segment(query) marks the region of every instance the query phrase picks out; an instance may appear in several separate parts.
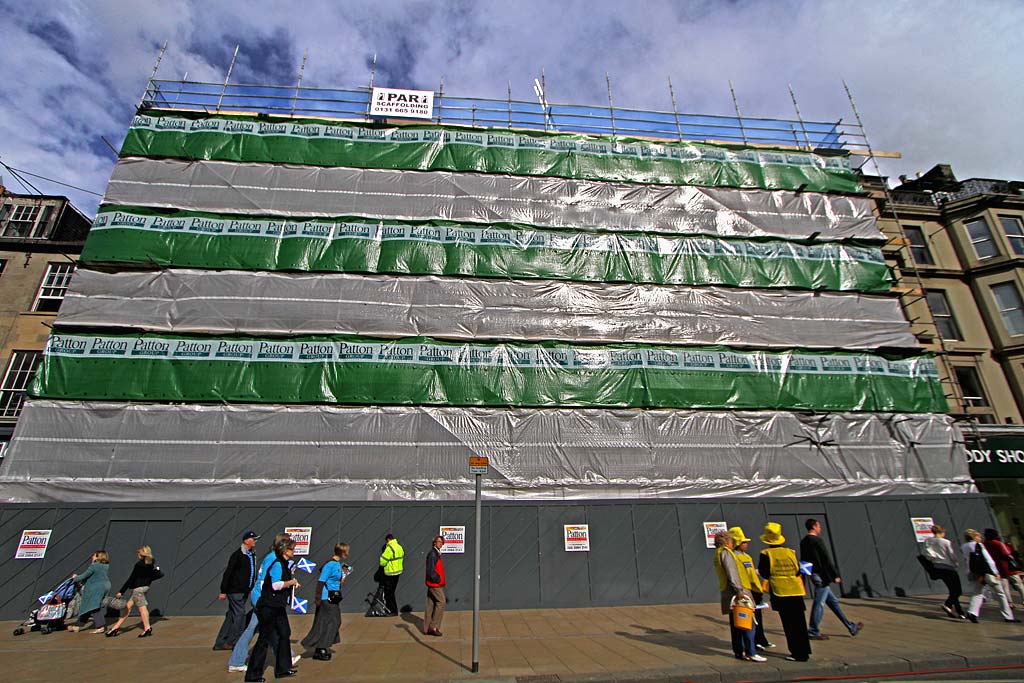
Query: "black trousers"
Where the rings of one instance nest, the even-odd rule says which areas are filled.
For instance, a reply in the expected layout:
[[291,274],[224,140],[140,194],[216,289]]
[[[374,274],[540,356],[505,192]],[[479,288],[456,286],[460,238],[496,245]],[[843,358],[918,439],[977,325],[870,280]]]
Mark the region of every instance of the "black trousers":
[[263,677],[267,652],[272,646],[272,640],[275,635],[279,643],[276,648],[275,675],[282,675],[291,670],[291,658],[289,645],[290,639],[290,627],[286,607],[258,607],[259,631],[259,636],[251,654],[245,677],[245,681],[257,681]]
[[959,574],[956,569],[935,567],[934,571],[934,575],[946,585],[948,592],[948,596],[944,604],[955,611],[959,616],[963,614],[959,599],[962,594],[962,587]]
[[401,575],[385,575],[380,584],[384,591],[384,599],[389,612],[394,615],[398,614],[398,609],[396,595],[397,585]]
[[800,606],[786,605],[777,609],[787,640],[787,645],[791,655],[797,660],[806,661],[811,653],[810,642],[807,629],[807,624],[803,607],[803,598],[799,596]]

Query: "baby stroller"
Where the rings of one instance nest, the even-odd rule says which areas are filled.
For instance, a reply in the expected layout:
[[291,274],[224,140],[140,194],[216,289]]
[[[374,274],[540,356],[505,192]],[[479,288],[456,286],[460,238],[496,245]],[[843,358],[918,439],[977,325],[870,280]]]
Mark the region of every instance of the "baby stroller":
[[23,635],[26,631],[38,631],[43,634],[47,634],[55,630],[65,629],[65,619],[74,615],[72,603],[76,597],[77,588],[73,578],[67,578],[51,591],[38,598],[40,605],[35,609],[31,611],[28,618],[13,630],[13,636]]

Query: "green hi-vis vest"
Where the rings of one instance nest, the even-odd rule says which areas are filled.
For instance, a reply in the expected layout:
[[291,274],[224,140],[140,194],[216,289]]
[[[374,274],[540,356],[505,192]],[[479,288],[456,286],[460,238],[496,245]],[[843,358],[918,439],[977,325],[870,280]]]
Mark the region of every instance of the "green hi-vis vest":
[[400,575],[403,571],[404,550],[395,538],[387,543],[383,552],[380,558],[380,566],[383,567],[386,576]]
[[732,555],[737,568],[742,587],[750,591],[751,587],[749,576],[741,564],[737,559],[736,554],[729,548],[722,547],[717,549],[715,555],[715,567],[719,581],[719,592],[725,591],[727,586],[727,577],[721,560],[723,552],[727,552]]
[[770,589],[772,594],[779,597],[804,596],[805,592],[804,584],[799,572],[799,564],[795,553],[792,549],[784,547],[770,547],[761,552],[770,558],[770,574],[768,578]]

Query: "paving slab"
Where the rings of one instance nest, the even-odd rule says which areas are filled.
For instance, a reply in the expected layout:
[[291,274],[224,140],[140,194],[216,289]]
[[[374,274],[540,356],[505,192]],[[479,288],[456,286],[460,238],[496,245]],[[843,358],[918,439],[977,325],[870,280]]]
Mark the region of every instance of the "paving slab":
[[[423,636],[419,614],[380,619],[344,614],[341,641],[331,662],[300,660],[298,679],[323,683],[711,683],[807,680],[832,676],[862,676],[995,666],[1019,666],[1024,679],[1024,625],[1003,623],[996,610],[987,606],[979,625],[942,616],[937,598],[862,598],[842,601],[848,617],[867,625],[857,637],[850,637],[832,615],[826,614],[822,629],[831,639],[814,642],[811,662],[786,662],[785,639],[776,614],[767,613],[767,636],[778,646],[764,653],[770,661],[762,664],[739,661],[732,656],[727,622],[715,604],[488,611],[481,616],[486,626],[480,644],[480,673],[471,673],[471,612],[448,612],[440,638]],[[28,683],[103,682],[129,680],[135,683],[190,681],[241,683],[242,675],[226,672],[228,653],[211,651],[220,617],[170,617],[155,621],[153,638],[137,639],[141,630],[133,618],[120,637],[108,638],[86,632],[12,635],[13,623],[5,624],[0,632],[0,679]],[[311,626],[311,615],[291,616],[293,650],[303,652],[299,641]]]

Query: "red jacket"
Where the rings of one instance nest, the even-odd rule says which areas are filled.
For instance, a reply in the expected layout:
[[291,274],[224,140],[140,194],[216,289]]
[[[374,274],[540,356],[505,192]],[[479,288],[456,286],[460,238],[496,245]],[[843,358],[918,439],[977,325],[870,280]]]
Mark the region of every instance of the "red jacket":
[[444,587],[446,583],[444,569],[441,554],[437,549],[432,547],[426,558],[426,577],[425,582],[428,587]]
[[985,540],[984,545],[995,562],[1001,577],[1007,577],[1021,572],[1010,569],[1010,561],[1013,557],[1011,549],[1002,540]]

